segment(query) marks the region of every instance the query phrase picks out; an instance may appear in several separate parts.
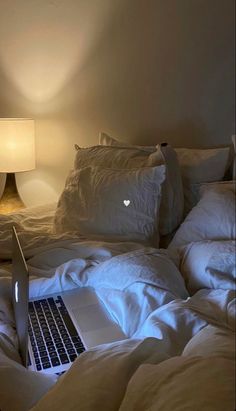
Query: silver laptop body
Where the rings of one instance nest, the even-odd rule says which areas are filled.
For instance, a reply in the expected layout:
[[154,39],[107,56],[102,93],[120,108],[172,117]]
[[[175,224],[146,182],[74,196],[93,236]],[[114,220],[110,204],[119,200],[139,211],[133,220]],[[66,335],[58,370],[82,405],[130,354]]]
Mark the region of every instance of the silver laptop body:
[[119,326],[113,320],[94,290],[90,287],[83,287],[72,290],[48,295],[29,300],[29,274],[27,266],[15,228],[14,226],[12,235],[13,243],[12,297],[20,352],[24,366],[32,370],[52,374],[59,374],[69,369],[73,361],[86,349],[102,344],[122,340],[127,338]]

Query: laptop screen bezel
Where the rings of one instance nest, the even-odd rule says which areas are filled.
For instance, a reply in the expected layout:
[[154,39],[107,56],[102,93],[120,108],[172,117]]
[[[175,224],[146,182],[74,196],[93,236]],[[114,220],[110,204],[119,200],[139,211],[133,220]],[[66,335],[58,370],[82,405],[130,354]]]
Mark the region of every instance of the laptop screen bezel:
[[21,245],[15,228],[13,225],[12,230],[12,254],[13,252],[12,261],[12,300],[14,313],[19,346],[19,352],[21,356],[23,365],[27,368],[28,356],[28,313],[29,291],[29,274],[25,259],[23,253]]

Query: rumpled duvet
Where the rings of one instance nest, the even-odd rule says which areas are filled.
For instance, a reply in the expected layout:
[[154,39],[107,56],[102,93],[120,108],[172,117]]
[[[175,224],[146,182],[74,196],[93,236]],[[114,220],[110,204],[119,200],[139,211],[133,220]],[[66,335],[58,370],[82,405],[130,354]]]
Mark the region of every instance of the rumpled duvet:
[[90,286],[94,288],[114,319],[122,328],[127,337],[124,341],[94,347],[80,355],[67,373],[60,377],[27,371],[20,363],[11,302],[11,270],[9,249],[10,237],[10,224],[5,221],[0,230],[0,321],[0,411],[30,410],[34,411],[111,410],[129,411],[136,410],[168,411],[173,410],[215,410],[230,411],[234,409],[234,340],[235,302],[235,241],[200,241],[184,247],[182,251],[180,272],[165,250],[159,250],[134,243],[114,243],[87,241],[71,233],[58,237],[42,231],[24,231],[19,227],[19,233],[31,275],[30,288],[30,297],[40,296],[45,294],[79,287]]

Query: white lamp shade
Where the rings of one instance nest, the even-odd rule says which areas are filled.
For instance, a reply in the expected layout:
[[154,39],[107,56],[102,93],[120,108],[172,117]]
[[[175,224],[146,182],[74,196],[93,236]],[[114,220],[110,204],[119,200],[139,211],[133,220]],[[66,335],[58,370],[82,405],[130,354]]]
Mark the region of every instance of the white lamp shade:
[[30,119],[0,118],[0,172],[7,173],[27,171],[31,170],[35,168],[35,143],[34,120]]

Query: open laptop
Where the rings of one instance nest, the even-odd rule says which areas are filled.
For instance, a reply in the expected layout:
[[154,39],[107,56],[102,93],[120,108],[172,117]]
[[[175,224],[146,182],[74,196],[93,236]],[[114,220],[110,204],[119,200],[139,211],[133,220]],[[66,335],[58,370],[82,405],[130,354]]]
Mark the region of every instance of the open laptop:
[[12,237],[13,245],[12,297],[20,352],[24,366],[35,371],[53,374],[60,374],[68,369],[76,358],[85,350],[96,345],[122,340],[127,338],[120,328],[113,320],[94,290],[90,287],[77,288],[73,290],[48,295],[29,300],[29,275],[27,266],[15,227],[13,227]]

